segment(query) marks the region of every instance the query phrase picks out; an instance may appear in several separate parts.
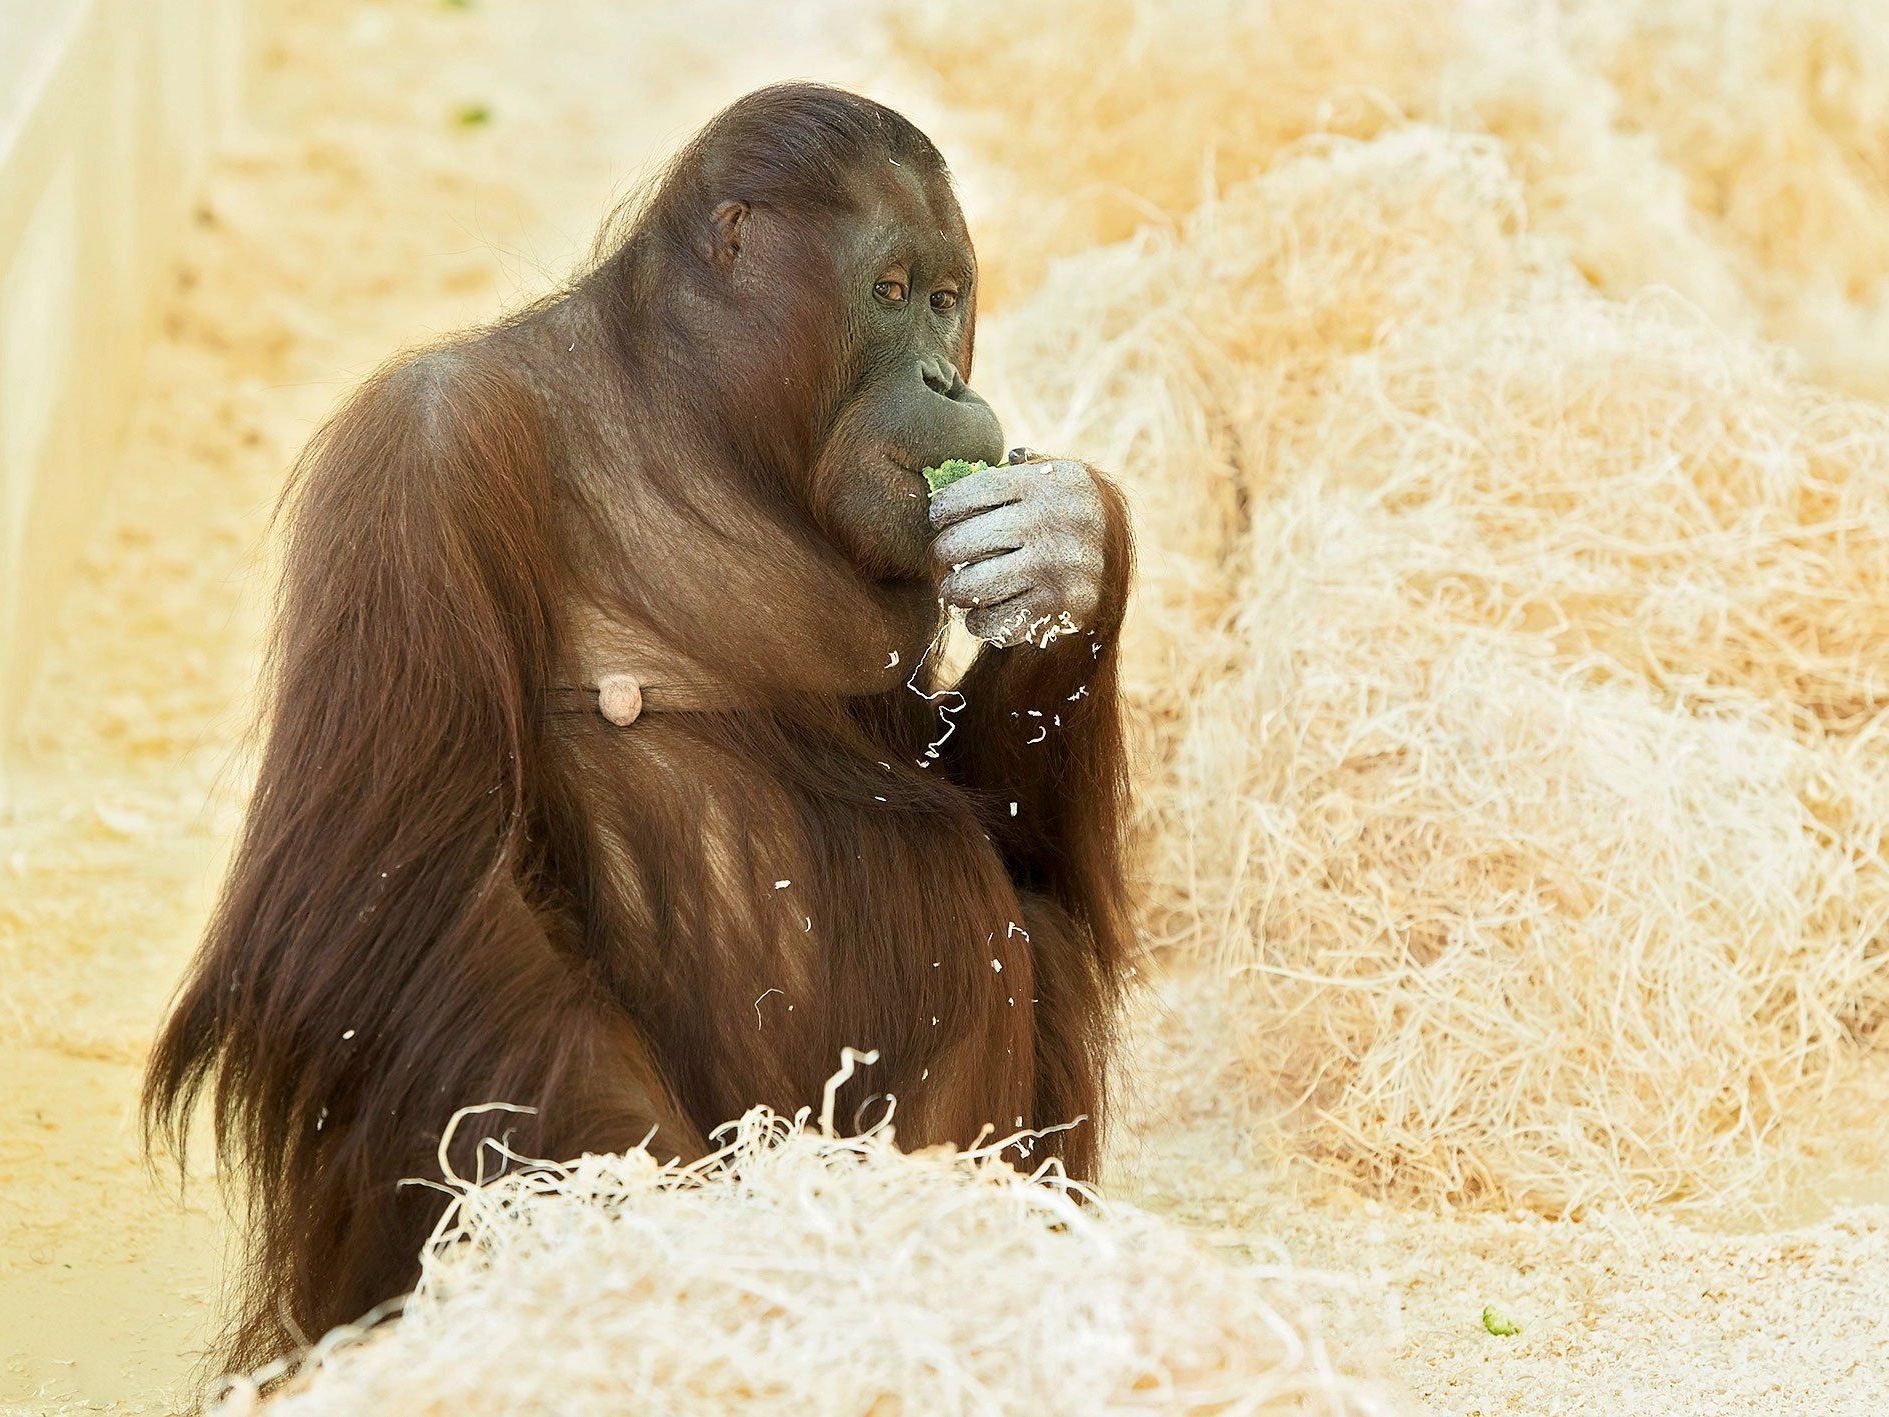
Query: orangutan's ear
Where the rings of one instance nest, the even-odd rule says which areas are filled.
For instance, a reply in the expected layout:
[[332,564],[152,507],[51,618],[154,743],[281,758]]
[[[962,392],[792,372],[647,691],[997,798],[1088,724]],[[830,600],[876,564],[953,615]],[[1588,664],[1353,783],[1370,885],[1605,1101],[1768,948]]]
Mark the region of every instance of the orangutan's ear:
[[714,211],[711,222],[710,243],[710,255],[714,264],[724,267],[733,265],[741,251],[743,227],[751,211],[748,202],[731,200],[722,203]]

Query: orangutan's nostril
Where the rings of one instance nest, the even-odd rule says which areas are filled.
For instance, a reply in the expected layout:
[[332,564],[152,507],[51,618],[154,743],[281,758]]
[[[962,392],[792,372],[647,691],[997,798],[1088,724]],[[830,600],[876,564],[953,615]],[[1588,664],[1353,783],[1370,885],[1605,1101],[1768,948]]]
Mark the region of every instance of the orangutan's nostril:
[[962,381],[954,367],[946,361],[931,359],[923,359],[919,366],[921,377],[926,386],[934,392],[948,398],[956,398],[964,388]]

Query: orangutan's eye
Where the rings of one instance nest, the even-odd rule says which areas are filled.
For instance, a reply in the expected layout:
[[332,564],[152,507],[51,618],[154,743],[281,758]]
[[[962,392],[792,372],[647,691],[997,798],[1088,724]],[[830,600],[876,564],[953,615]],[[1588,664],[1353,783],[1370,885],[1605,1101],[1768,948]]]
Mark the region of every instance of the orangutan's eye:
[[895,279],[877,281],[873,288],[875,295],[881,299],[894,303],[903,303],[907,295],[907,287],[903,282]]
[[930,297],[930,304],[933,309],[944,313],[954,308],[958,300],[958,292],[951,289],[940,289],[932,293]]

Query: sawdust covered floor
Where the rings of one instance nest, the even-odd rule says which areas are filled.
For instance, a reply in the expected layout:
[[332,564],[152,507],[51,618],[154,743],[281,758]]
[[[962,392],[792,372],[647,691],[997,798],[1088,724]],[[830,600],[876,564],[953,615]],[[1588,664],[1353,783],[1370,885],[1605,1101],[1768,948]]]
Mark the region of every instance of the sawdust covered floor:
[[[1340,1354],[1390,1353],[1391,1369],[1417,1395],[1420,1411],[1466,1417],[1512,1413],[1743,1414],[1756,1417],[1805,1412],[1871,1417],[1889,1410],[1889,1143],[1880,1120],[1889,1113],[1889,1060],[1877,1054],[1837,1081],[1824,1108],[1794,1120],[1775,1143],[1779,1180],[1759,1215],[1744,1207],[1679,1221],[1667,1215],[1618,1212],[1570,1224],[1529,1215],[1421,1213],[1370,1200],[1328,1177],[1267,1160],[1264,1131],[1239,1121],[1236,1100],[1253,1089],[1226,1060],[1223,1015],[1212,983],[1185,976],[1150,988],[1135,1021],[1137,1076],[1113,1177],[1116,1193],[1199,1230],[1240,1255],[1293,1261],[1352,1281],[1331,1303],[1326,1341]],[[1521,1327],[1514,1336],[1494,1336],[1482,1326],[1485,1306]]]
[[[546,290],[578,257],[614,196],[718,104],[756,82],[798,72],[860,84],[904,105],[954,153],[950,123],[889,81],[850,22],[819,7],[732,22],[691,6],[687,28],[652,7],[631,26],[620,4],[451,8],[312,0],[293,6],[261,85],[256,133],[223,161],[192,235],[111,499],[35,695],[23,798],[0,823],[0,1068],[12,1103],[0,1117],[0,1407],[166,1411],[186,1377],[215,1296],[225,1230],[208,1184],[194,1184],[184,1205],[140,1167],[132,1113],[140,1057],[211,900],[247,781],[241,754],[268,582],[265,521],[289,460],[322,414],[383,356]],[[1825,1160],[1825,1179],[1772,1220],[1806,1229],[1696,1232],[1654,1216],[1575,1226],[1499,1216],[1459,1219],[1402,1213],[1257,1160],[1252,1136],[1220,1103],[1241,1090],[1213,1084],[1212,994],[1182,980],[1149,1016],[1119,1174],[1120,1193],[1244,1249],[1358,1275],[1354,1313],[1330,1339],[1371,1350],[1390,1332],[1397,1370],[1433,1411],[1876,1412],[1889,1369],[1889,1210],[1880,1204],[1830,1219],[1832,1204],[1887,1199],[1876,1141],[1889,1078],[1859,1077],[1827,1117],[1805,1119],[1796,1148]],[[1498,1340],[1480,1327],[1484,1304],[1506,1309],[1523,1332]],[[975,221],[978,174],[965,173]]]

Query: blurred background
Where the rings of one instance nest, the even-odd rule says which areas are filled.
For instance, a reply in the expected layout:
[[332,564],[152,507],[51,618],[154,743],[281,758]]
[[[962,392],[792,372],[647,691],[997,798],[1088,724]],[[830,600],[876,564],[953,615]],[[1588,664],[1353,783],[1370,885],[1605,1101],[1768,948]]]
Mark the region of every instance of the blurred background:
[[[1137,514],[1142,571],[1125,643],[1139,804],[1133,868],[1145,957],[1111,1191],[1245,1257],[1275,1254],[1359,1277],[1362,1309],[1330,1330],[1345,1365],[1389,1368],[1422,1410],[1872,1411],[1889,1382],[1889,1060],[1889,6],[1845,0],[973,0],[938,7],[601,0],[0,0],[0,1095],[0,1410],[170,1410],[215,1305],[226,1230],[205,1155],[186,1194],[141,1162],[133,1109],[143,1052],[210,905],[247,787],[245,743],[271,586],[269,515],[295,453],[344,393],[391,354],[543,295],[579,266],[606,214],[716,109],[760,83],[798,76],[853,86],[908,113],[952,162],[982,264],[978,379],[1015,441],[1088,458],[1121,480]],[[1525,1337],[1501,1347],[1475,1316],[1496,1299],[1522,1316]]]

